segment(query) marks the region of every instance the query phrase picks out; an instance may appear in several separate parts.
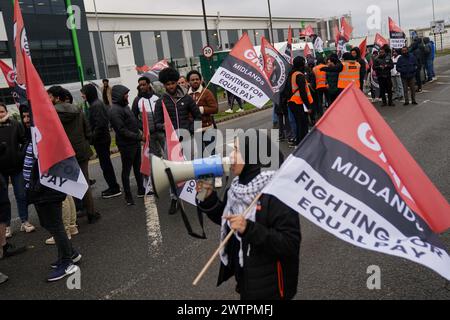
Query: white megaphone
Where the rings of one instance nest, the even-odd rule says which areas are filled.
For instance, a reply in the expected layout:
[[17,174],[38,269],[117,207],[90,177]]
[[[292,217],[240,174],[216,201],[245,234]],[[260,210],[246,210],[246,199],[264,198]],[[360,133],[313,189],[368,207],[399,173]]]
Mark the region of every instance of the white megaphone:
[[192,161],[178,162],[170,161],[159,158],[155,156],[152,156],[151,161],[151,179],[153,187],[153,191],[157,197],[162,194],[164,190],[169,190],[171,183],[170,172],[173,178],[173,183],[177,184],[181,182],[185,182],[191,180],[198,180],[202,179],[229,176],[231,169],[231,163],[230,158],[222,158],[219,156],[213,156],[208,158],[198,159]]

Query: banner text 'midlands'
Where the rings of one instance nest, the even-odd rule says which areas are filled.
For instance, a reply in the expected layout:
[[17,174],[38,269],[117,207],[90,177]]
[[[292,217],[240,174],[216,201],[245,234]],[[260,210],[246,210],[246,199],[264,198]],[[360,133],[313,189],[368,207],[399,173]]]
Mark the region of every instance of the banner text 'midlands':
[[338,156],[332,165],[331,169],[336,171],[351,179],[358,184],[365,187],[370,193],[383,200],[391,207],[405,218],[406,220],[415,224],[418,231],[422,232],[423,229],[417,220],[416,216],[398,194],[395,190],[386,186],[379,186],[377,179],[374,178],[354,164],[350,162],[344,163],[342,158]]

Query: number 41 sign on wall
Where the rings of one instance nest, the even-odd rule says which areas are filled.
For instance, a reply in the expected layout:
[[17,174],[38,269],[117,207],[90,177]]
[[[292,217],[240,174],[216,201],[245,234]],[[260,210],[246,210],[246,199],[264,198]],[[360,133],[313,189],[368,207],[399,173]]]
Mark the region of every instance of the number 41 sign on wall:
[[126,33],[122,34],[117,34],[116,37],[116,45],[119,49],[126,48],[131,48],[132,46],[131,37],[130,33]]
[[116,33],[114,36],[117,58],[121,81],[121,84],[131,89],[129,93],[129,101],[132,102],[135,97],[135,90],[132,89],[136,88],[138,76],[135,67],[136,67],[135,62],[133,47],[132,38],[130,33]]

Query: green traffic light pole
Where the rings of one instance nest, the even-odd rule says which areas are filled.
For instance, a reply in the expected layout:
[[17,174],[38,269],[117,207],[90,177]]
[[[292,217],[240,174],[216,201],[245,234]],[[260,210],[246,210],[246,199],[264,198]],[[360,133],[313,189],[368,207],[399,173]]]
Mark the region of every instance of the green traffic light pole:
[[71,29],[72,40],[73,44],[75,57],[78,71],[80,80],[82,87],[84,84],[84,76],[83,67],[77,34],[73,8],[72,7],[71,0],[66,0],[66,7],[68,11],[69,21]]
[[[73,7],[72,8],[71,0],[66,0],[66,6],[68,14],[70,27],[72,38],[73,48],[75,56],[79,78],[82,88],[84,85],[84,80],[85,82],[83,67],[80,50],[78,39]],[[88,107],[85,101],[83,104],[84,113],[88,115]]]
[[[70,12],[68,12],[71,30],[72,39],[74,51],[80,82],[83,87],[84,84],[84,75],[83,68],[80,51],[78,39],[76,29],[76,25],[74,16],[74,12],[72,7],[71,0],[66,0],[66,5],[67,11],[70,7]],[[12,0],[13,7],[15,3],[15,0]]]

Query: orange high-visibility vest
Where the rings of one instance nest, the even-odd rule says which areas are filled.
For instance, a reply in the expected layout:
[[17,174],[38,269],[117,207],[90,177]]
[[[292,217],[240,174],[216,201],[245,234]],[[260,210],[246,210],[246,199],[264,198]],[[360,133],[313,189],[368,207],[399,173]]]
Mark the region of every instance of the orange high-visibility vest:
[[[297,71],[292,74],[291,78],[291,82],[292,90],[293,95],[289,101],[299,105],[303,105],[304,103],[301,97],[299,87],[297,83],[297,76],[300,75],[304,75],[304,74],[298,71]],[[306,85],[306,92],[308,97],[308,101],[310,105],[314,102],[312,95],[310,90],[308,81],[307,81],[305,77]]]
[[359,63],[355,61],[346,61],[342,62],[343,66],[343,70],[342,71],[339,75],[338,86],[339,89],[344,89],[348,87],[351,83],[355,83],[359,88],[360,86],[360,69],[361,67]]
[[325,71],[321,71],[321,67],[322,68],[327,66],[323,64],[320,64],[313,68],[313,71],[315,75],[316,79],[316,87],[317,89],[328,88],[328,86],[326,78],[326,73]]

